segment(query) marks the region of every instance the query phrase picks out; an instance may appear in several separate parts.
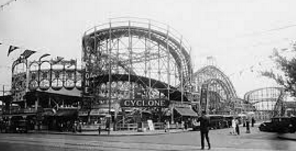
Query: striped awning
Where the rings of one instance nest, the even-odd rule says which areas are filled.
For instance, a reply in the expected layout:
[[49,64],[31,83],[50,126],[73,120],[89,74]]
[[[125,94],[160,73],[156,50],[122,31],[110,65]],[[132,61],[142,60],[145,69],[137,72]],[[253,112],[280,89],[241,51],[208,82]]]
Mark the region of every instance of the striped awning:
[[177,108],[173,108],[182,116],[184,116],[197,117],[198,116],[197,113],[190,108],[185,108],[175,107]]

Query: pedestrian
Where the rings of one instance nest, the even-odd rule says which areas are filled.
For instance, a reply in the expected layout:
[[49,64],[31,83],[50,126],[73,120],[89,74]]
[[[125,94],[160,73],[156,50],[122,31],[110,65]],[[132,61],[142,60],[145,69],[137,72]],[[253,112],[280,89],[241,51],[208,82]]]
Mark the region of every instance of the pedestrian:
[[235,127],[237,135],[240,135],[239,122],[238,118],[236,118],[235,123],[236,126]]
[[82,133],[80,132],[82,132],[82,123],[83,122],[79,121],[78,126],[78,132]]
[[77,130],[77,121],[74,121],[73,128],[72,129],[75,134]]
[[180,122],[176,121],[176,129],[179,129],[179,123]]
[[167,120],[165,120],[164,123],[164,131],[167,132]]
[[254,117],[253,116],[251,120],[252,126],[253,127],[254,127],[255,121]]
[[212,148],[211,147],[210,143],[209,134],[208,136],[209,132],[210,121],[209,117],[206,116],[206,112],[204,111],[202,111],[202,116],[198,118],[198,120],[196,121],[200,122],[200,127],[201,143],[201,148],[203,151],[204,147],[204,138],[206,138],[208,145],[208,149]]
[[250,133],[250,121],[249,117],[247,117],[246,122],[246,133]]
[[170,126],[169,121],[167,120],[165,120],[164,124],[165,122],[165,132],[169,132]]
[[231,134],[235,135],[236,133],[236,122],[235,117],[233,117],[232,122],[232,129]]
[[101,125],[99,125],[98,130],[99,136],[101,133]]

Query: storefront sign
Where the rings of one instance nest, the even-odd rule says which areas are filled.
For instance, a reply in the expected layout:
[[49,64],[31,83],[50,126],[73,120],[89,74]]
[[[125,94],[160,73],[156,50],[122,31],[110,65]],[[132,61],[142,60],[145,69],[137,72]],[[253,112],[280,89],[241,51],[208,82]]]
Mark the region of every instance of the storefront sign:
[[207,111],[207,105],[208,99],[207,98],[208,94],[207,96],[208,90],[208,84],[203,84],[201,88],[201,92],[200,95],[201,93],[200,99],[200,103],[201,111]]
[[120,102],[121,107],[168,107],[169,103],[169,101],[168,100],[158,99],[144,100],[140,99],[138,100],[133,100],[128,99],[124,100],[121,100],[121,104]]

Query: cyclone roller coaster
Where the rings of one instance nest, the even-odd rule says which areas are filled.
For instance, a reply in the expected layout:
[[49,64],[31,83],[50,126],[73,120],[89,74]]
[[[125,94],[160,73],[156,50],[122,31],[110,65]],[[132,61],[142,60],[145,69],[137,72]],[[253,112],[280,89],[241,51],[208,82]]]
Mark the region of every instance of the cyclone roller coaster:
[[[158,116],[170,117],[172,121],[179,119],[173,115],[180,115],[189,119],[197,116],[201,109],[200,101],[202,85],[207,85],[207,110],[210,114],[227,115],[236,115],[240,113],[249,111],[245,100],[239,99],[233,85],[230,80],[218,67],[211,65],[205,66],[194,73],[190,54],[191,48],[185,38],[175,30],[167,25],[149,19],[131,18],[113,18],[107,23],[96,26],[86,31],[82,38],[82,45],[81,66],[77,65],[77,60],[44,60],[26,61],[13,66],[11,98],[7,102],[8,106],[3,110],[6,117],[19,116],[39,119],[57,120],[53,123],[62,123],[65,117],[75,116],[81,118],[97,121],[100,116],[112,117],[114,124],[117,115],[123,116],[117,120],[118,125],[124,123],[125,118],[132,118],[139,117],[137,111],[142,114],[157,115],[152,117],[159,120]],[[129,108],[117,106],[121,101],[125,101],[125,105],[138,104],[147,106],[133,111]],[[12,104],[17,104],[21,108],[13,109]],[[59,125],[46,125],[50,127],[59,127]],[[26,67],[18,72],[19,67]],[[48,124],[54,121],[47,121]]]
[[[190,79],[193,71],[189,53],[190,49],[186,41],[173,29],[167,26],[151,20],[125,20],[117,19],[116,21],[110,20],[110,22],[93,28],[86,31],[82,41],[82,45],[83,49],[82,54],[83,65],[86,70],[91,73],[92,77],[96,77],[93,81],[93,85],[90,85],[90,89],[95,89],[95,95],[104,95],[110,84],[112,97],[133,99],[135,91],[141,92],[142,98],[161,98],[165,97],[170,100],[183,101],[188,101],[184,88]],[[109,71],[112,76],[109,78]]]

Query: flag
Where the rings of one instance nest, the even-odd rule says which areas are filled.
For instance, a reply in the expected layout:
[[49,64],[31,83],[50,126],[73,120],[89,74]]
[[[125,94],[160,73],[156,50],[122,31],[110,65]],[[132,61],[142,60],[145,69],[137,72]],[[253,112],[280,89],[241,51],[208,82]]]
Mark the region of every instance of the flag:
[[65,58],[63,57],[57,56],[57,58],[56,59],[51,61],[53,64],[56,64],[60,62]]
[[65,58],[63,57],[57,56],[57,57],[56,61],[59,62],[63,60]]
[[72,59],[68,60],[62,60],[61,63],[65,65],[67,64],[68,65],[67,68],[68,68],[73,65],[76,65],[76,60]]
[[67,62],[70,64],[66,67],[68,68],[73,65],[76,65],[76,60],[72,59],[71,60]]
[[50,54],[43,54],[39,59],[40,62],[41,60],[41,59],[45,57],[50,56]]
[[28,58],[37,51],[27,50],[26,50],[20,55],[24,58],[22,59],[27,59]]
[[8,50],[8,52],[7,56],[9,56],[9,54],[13,51],[17,49],[19,49],[19,47],[15,46],[13,46],[11,45]]

